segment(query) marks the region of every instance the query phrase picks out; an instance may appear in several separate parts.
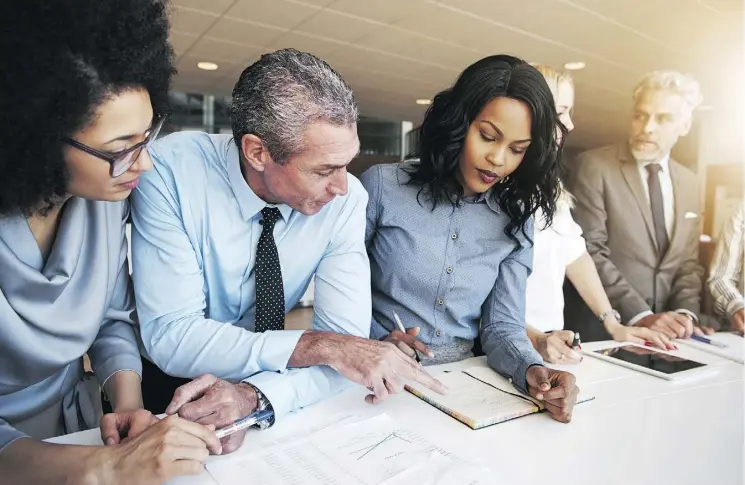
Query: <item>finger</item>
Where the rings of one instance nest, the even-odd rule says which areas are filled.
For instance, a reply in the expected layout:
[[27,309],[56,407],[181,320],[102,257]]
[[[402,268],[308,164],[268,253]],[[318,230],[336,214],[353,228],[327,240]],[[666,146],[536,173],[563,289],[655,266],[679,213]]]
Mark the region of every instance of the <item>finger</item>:
[[412,358],[414,358],[416,354],[415,353],[414,349],[407,344],[407,343],[402,340],[394,340],[395,343],[398,349],[402,351],[403,353]]
[[170,477],[173,477],[187,475],[196,475],[201,474],[204,470],[204,466],[201,461],[193,460],[177,460],[172,463],[170,467]]
[[232,434],[222,440],[222,444],[223,454],[228,454],[233,452],[239,449],[242,445],[245,439],[247,432],[245,429],[238,432]]
[[119,419],[119,414],[111,413],[103,416],[100,423],[100,429],[102,441],[108,446],[115,445],[120,443],[120,435],[118,423]]
[[127,436],[129,438],[134,438],[142,433],[151,426],[159,422],[159,419],[149,412],[143,410],[143,412],[138,411],[133,417]]
[[668,327],[674,332],[676,338],[684,338],[686,333],[686,329],[685,325],[683,325],[682,321],[678,320],[677,315],[667,320]]
[[214,433],[214,428],[211,429],[203,425],[199,424],[173,416],[163,420],[158,424],[165,423],[168,419],[173,421],[167,424],[170,426],[174,426],[199,439],[205,444],[210,451],[216,454],[220,454],[221,450],[221,445],[218,439]]
[[210,454],[208,450],[201,441],[197,440],[196,441],[199,445],[195,446],[193,442],[177,444],[170,444],[163,448],[163,455],[166,459],[174,462],[178,460],[190,460],[200,462],[204,462]]
[[528,385],[528,391],[533,397],[539,400],[543,400],[545,392],[551,389],[551,385],[548,376],[548,370],[544,367],[535,366],[530,368],[526,376],[526,381]]
[[[397,341],[403,342],[411,349],[415,349],[431,358],[434,357],[434,353],[422,342],[413,335],[409,333],[404,333],[398,332],[393,338]],[[409,351],[406,350],[399,345],[402,351],[414,359],[415,355],[414,350]]]
[[554,333],[567,347],[571,348],[574,338],[574,332],[567,330],[562,330]]
[[385,400],[388,396],[388,392],[383,379],[376,379],[373,383],[371,390],[374,396],[373,403],[377,404]]
[[543,400],[548,401],[554,401],[564,399],[570,394],[565,387],[561,385],[554,387],[543,393]]
[[417,337],[419,334],[421,329],[419,328],[421,327],[413,327],[406,330],[406,333],[414,337]]
[[699,327],[695,327],[693,331],[693,334],[700,337],[703,336],[704,336],[704,334],[703,330]]
[[175,392],[172,400],[166,409],[166,414],[171,415],[176,414],[182,406],[198,398],[205,393],[208,388],[218,380],[215,376],[209,374],[205,374],[186,384],[179,387]]
[[582,356],[578,352],[574,350],[570,347],[565,347],[560,350],[564,358],[561,360],[569,364],[576,364],[582,361]]
[[711,335],[715,333],[715,330],[709,327],[701,327],[706,335]]
[[670,338],[674,339],[679,337],[679,326],[674,320],[670,319],[665,319],[661,322],[661,326],[657,329],[662,332]]
[[689,338],[693,333],[694,329],[694,325],[692,320],[688,316],[676,313],[675,316],[676,322],[684,328],[684,333],[680,338]]
[[385,377],[384,381],[389,394],[395,394],[401,392],[403,389],[403,387],[398,379],[394,377]]
[[546,410],[550,415],[554,419],[558,421],[563,423],[567,423],[571,421],[571,408],[568,413],[564,406],[558,406],[554,404],[546,402],[544,406]]
[[441,382],[433,377],[427,372],[417,363],[409,359],[409,362],[404,363],[404,371],[399,373],[401,375],[406,378],[410,379],[421,384],[430,389],[441,394],[448,394],[448,388]]

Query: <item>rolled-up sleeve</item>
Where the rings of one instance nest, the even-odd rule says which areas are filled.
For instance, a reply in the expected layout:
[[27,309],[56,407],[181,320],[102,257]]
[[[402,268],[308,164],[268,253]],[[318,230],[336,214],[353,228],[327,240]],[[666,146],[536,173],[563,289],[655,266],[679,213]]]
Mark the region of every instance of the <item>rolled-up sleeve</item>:
[[[525,316],[525,298],[527,280],[532,268],[533,252],[532,245],[521,234],[517,234],[523,246],[516,249],[500,263],[499,275],[482,309],[481,341],[489,366],[505,377],[510,378],[520,391],[527,392],[526,373],[529,367],[536,365],[543,365],[543,361],[532,345],[526,333]],[[533,233],[533,224],[529,222],[527,233],[531,238]]]
[[95,339],[88,352],[93,370],[102,387],[111,376],[120,371],[132,371],[141,376],[142,370],[141,359],[134,326],[135,304],[127,259],[127,243],[125,231],[125,227],[129,212],[126,201],[123,205],[123,211],[121,223],[121,231],[122,237],[118,262],[118,271],[109,306],[105,314],[105,318]]
[[1,418],[0,419],[0,453],[9,445],[14,442],[18,439],[22,438],[27,437],[27,435],[13,427],[11,425]]

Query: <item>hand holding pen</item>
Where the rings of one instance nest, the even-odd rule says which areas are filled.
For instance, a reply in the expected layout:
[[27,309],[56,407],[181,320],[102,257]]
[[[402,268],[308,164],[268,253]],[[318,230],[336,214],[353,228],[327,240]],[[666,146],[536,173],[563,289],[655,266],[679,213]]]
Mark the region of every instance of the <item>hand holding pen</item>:
[[397,313],[394,310],[393,315],[397,329],[392,331],[384,340],[394,343],[400,350],[410,357],[421,363],[419,352],[430,358],[434,357],[434,354],[424,343],[417,339],[420,329],[419,327],[413,327],[406,330]]

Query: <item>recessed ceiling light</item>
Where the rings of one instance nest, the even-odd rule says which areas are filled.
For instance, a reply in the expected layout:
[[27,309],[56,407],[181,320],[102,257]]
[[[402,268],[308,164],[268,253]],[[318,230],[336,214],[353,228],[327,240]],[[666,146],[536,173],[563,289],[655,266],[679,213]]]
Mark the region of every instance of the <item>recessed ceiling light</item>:
[[584,69],[587,65],[583,62],[579,61],[575,61],[571,62],[568,62],[564,64],[564,68],[568,70],[579,70]]
[[421,105],[429,105],[431,104],[431,100],[430,99],[426,99],[422,98],[424,99],[418,99],[416,100],[416,104]]
[[699,111],[708,111],[713,110],[713,106],[709,105],[700,105],[698,108]]
[[200,69],[209,71],[213,71],[218,69],[218,65],[216,63],[210,62],[198,62],[196,66]]

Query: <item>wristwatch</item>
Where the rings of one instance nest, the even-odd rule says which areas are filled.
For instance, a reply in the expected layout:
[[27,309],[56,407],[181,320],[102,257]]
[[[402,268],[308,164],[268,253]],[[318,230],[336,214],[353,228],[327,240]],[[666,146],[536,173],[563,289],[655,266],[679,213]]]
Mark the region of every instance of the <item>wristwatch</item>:
[[[249,383],[248,384],[253,388],[257,395],[257,406],[256,411],[260,411],[269,410],[273,411],[273,407],[267,397],[256,387]],[[268,428],[274,424],[275,418],[273,414],[268,420],[259,421],[256,425],[260,430],[264,430]]]
[[616,318],[619,323],[622,323],[621,317],[619,313],[619,312],[614,309],[612,309],[602,313],[598,318],[598,319],[602,324],[609,316],[613,315]]

